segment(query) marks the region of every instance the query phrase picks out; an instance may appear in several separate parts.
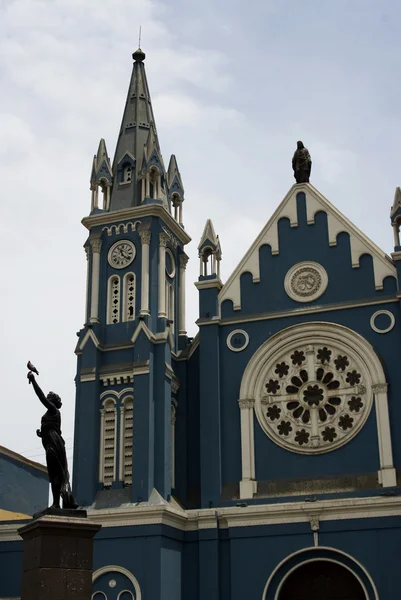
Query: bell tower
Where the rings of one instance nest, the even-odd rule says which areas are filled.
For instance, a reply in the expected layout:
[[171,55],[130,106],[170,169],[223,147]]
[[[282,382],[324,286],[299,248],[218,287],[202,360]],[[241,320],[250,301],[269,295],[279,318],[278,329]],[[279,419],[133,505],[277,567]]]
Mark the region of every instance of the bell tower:
[[90,212],[82,221],[89,233],[86,243],[87,273],[85,324],[78,334],[77,353],[75,436],[74,451],[74,492],[81,505],[114,506],[129,502],[147,501],[154,489],[165,499],[169,498],[174,482],[174,426],[179,414],[176,395],[180,383],[175,371],[174,362],[180,349],[187,345],[185,321],[185,270],[187,259],[184,248],[190,239],[183,226],[184,189],[175,156],[171,157],[168,170],[164,168],[144,65],[145,55],[140,48],[133,55],[134,64],[112,165],[103,138],[94,158],[90,180],[91,197]]

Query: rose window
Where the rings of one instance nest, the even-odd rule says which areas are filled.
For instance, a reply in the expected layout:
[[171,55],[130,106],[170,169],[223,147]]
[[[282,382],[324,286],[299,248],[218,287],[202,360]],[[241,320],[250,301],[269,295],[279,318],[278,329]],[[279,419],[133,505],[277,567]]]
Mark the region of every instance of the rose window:
[[304,453],[327,452],[341,445],[356,435],[366,420],[371,406],[371,393],[365,388],[369,386],[367,373],[350,348],[349,354],[332,345],[323,345],[298,346],[277,354],[269,364],[263,381],[258,414],[262,427],[273,440],[291,450]]

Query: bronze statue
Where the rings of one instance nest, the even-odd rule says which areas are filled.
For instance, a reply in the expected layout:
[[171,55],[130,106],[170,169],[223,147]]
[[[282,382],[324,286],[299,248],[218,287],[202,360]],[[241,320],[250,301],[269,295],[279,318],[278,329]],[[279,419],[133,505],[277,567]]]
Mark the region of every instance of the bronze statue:
[[60,508],[60,495],[63,501],[63,509],[76,509],[78,506],[74,499],[71,491],[69,474],[64,440],[61,431],[61,420],[60,409],[62,405],[60,397],[53,392],[49,392],[46,397],[36,381],[33,370],[37,371],[29,361],[28,364],[29,372],[27,376],[30,384],[32,384],[36,394],[41,402],[47,409],[41,420],[41,429],[36,431],[37,435],[41,438],[46,454],[46,459],[49,479],[51,486],[53,498],[53,503],[51,508]]
[[292,167],[294,171],[294,176],[296,180],[296,183],[305,183],[309,182],[312,164],[311,157],[307,148],[305,148],[302,141],[297,141],[297,148],[294,154],[292,161]]

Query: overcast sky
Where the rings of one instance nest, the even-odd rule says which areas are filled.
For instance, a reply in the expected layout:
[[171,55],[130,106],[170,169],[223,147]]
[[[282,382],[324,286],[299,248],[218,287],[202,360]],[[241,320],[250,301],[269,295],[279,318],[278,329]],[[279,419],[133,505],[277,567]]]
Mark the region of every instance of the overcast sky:
[[0,0],[0,159],[1,211],[0,217],[2,338],[1,351],[2,378],[0,444],[44,463],[40,440],[34,434],[44,410],[27,384],[25,366],[28,358],[38,366],[44,391],[55,390],[63,399],[63,428],[69,458],[72,454],[76,333],[84,320],[86,258],[82,247],[87,235],[79,220],[90,211],[89,179],[92,159],[102,136],[112,157],[127,91],[140,24],[148,78],[164,163],[175,152],[186,191],[183,222],[193,241],[186,249],[191,259],[187,270],[188,334],[196,334],[197,293],[193,283],[198,275],[197,246],[207,217],[212,219],[223,249],[222,276],[224,282],[294,182],[290,163],[298,138],[303,140],[313,158],[312,183],[385,251],[392,252],[392,233],[388,216],[396,186],[401,184],[400,153],[401,39],[399,32],[401,5],[397,0],[248,0],[171,0],[159,3],[143,0]]

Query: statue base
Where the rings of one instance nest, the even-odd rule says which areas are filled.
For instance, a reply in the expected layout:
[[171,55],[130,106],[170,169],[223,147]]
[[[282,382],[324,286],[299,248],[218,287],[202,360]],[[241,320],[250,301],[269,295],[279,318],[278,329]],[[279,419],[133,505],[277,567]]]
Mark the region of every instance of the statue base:
[[18,531],[24,543],[22,586],[21,600],[91,600],[92,580],[93,539],[101,526],[92,522],[86,518],[86,511],[71,509],[58,509],[50,508],[36,514],[33,520],[21,527]]
[[33,520],[37,519],[41,517],[50,515],[52,516],[72,518],[78,519],[83,518],[87,518],[87,514],[86,510],[80,509],[69,509],[49,507],[33,515]]

